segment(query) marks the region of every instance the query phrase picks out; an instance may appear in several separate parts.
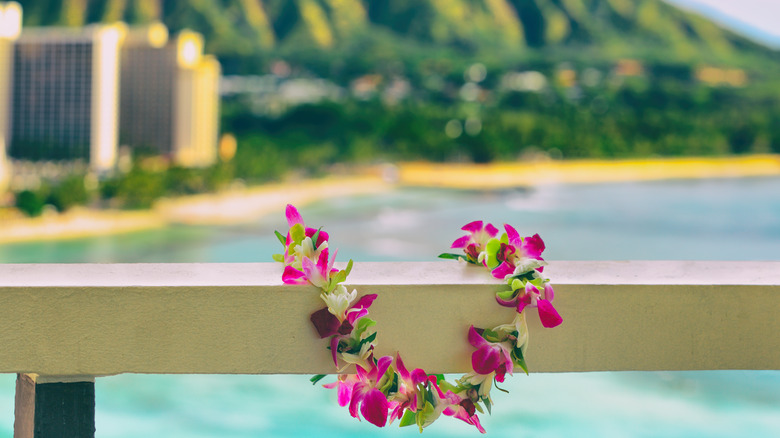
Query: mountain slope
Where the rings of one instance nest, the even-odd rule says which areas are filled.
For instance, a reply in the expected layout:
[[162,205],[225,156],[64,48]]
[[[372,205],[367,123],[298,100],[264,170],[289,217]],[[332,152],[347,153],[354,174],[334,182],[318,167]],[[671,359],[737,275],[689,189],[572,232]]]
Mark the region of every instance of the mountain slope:
[[660,0],[259,0],[64,0],[20,0],[25,9],[25,25],[81,25],[87,23],[121,20],[138,24],[160,19],[173,30],[192,28],[206,35],[208,50],[221,55],[248,55],[286,47],[322,49],[336,49],[381,29],[393,38],[470,53],[487,51],[520,54],[552,49],[585,50],[590,55],[604,58],[658,56],[677,61],[732,62],[746,55],[776,59],[777,53],[724,29],[703,18],[676,8]]

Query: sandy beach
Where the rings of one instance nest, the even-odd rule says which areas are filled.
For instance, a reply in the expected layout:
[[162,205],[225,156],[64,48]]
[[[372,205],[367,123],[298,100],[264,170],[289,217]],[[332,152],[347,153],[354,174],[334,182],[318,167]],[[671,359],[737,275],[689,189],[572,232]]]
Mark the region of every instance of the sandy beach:
[[165,227],[171,224],[224,225],[252,222],[267,214],[280,212],[288,202],[300,206],[317,200],[382,193],[400,187],[433,187],[449,189],[491,190],[552,184],[579,184],[702,178],[737,178],[780,175],[780,155],[755,155],[735,157],[690,158],[673,158],[633,160],[585,160],[482,164],[403,163],[360,169],[353,175],[288,181],[255,187],[240,188],[222,192],[159,200],[150,211],[95,210],[78,208],[62,214],[52,214],[37,218],[0,218],[0,243],[77,238]]
[[578,160],[501,163],[479,165],[470,164],[407,163],[399,165],[399,180],[403,185],[414,186],[487,190],[520,187],[530,187],[547,184],[583,184],[682,179],[737,178],[780,175],[780,155],[749,155],[751,156],[667,158],[632,160]]
[[287,204],[304,205],[316,200],[379,193],[393,189],[396,185],[385,182],[379,175],[362,175],[358,176],[338,176],[270,184],[261,186],[236,189],[210,194],[205,194],[159,200],[150,211],[97,210],[77,208],[62,214],[51,214],[36,218],[24,218],[0,219],[0,243],[8,243],[41,240],[67,239],[159,228],[172,224],[211,225],[226,225],[250,222],[270,213],[282,211]]

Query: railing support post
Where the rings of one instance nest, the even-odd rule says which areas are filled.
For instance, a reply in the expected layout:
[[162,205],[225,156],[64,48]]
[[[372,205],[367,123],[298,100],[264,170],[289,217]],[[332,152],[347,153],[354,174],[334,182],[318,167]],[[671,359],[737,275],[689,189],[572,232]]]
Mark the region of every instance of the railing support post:
[[86,378],[43,378],[33,374],[17,374],[15,405],[14,438],[34,438],[51,437],[76,438],[95,437],[95,398],[94,379]]

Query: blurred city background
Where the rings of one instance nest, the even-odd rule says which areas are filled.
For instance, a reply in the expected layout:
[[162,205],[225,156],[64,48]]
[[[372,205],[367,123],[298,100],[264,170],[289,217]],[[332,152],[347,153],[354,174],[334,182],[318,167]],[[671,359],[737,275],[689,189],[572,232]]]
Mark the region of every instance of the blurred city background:
[[[770,25],[780,14],[773,0],[734,2],[711,0],[64,0],[0,1],[0,263],[147,262],[267,262],[278,244],[272,230],[284,228],[283,204],[294,201],[310,222],[325,226],[344,260],[433,260],[470,220],[484,218],[542,234],[551,260],[681,259],[779,260],[780,249],[780,33]],[[523,432],[531,436],[780,436],[780,372],[605,373],[517,376],[485,427],[501,436]],[[335,405],[335,396],[297,376],[124,376],[97,379],[98,436],[279,436],[397,434],[354,422]],[[13,422],[13,376],[0,376],[0,430],[10,436]],[[424,432],[435,437],[473,432],[454,424]]]

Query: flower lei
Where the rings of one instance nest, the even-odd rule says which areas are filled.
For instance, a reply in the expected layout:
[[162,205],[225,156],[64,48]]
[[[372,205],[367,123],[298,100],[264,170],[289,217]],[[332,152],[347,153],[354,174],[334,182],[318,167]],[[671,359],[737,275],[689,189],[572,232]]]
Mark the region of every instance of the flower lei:
[[[475,349],[471,359],[473,370],[451,384],[440,374],[429,374],[419,368],[409,371],[399,355],[376,358],[374,354],[377,334],[375,321],[367,317],[369,308],[378,295],[371,294],[358,297],[356,290],[349,291],[344,284],[353,266],[352,259],[342,271],[333,267],[337,251],[330,257],[327,232],[307,227],[297,209],[289,204],[286,209],[289,230],[286,236],[275,232],[284,247],[284,253],[274,255],[274,259],[284,264],[282,279],[285,284],[310,284],[322,290],[320,296],[327,306],[311,314],[310,318],[320,338],[329,338],[329,348],[338,373],[337,381],[322,386],[337,389],[338,402],[342,407],[349,406],[349,413],[360,421],[361,416],[374,425],[382,427],[398,419],[401,427],[416,424],[421,431],[442,415],[452,416],[476,427],[480,432],[485,433],[476,412],[491,411],[492,400],[489,392],[494,382],[503,382],[506,374],[512,374],[515,365],[528,374],[524,356],[528,341],[525,309],[536,307],[543,327],[555,327],[563,321],[552,305],[553,290],[543,272],[544,261],[541,256],[545,245],[538,235],[522,238],[513,227],[504,224],[505,232],[499,236],[499,230],[491,224],[475,221],[461,228],[468,233],[453,242],[452,248],[463,249],[465,254],[440,254],[440,258],[453,259],[487,267],[495,278],[505,280],[511,289],[495,294],[499,305],[516,308],[517,313],[513,321],[490,329],[469,327],[467,339]],[[343,373],[351,365],[355,365],[356,374]],[[315,384],[326,375],[317,375],[310,380]]]

